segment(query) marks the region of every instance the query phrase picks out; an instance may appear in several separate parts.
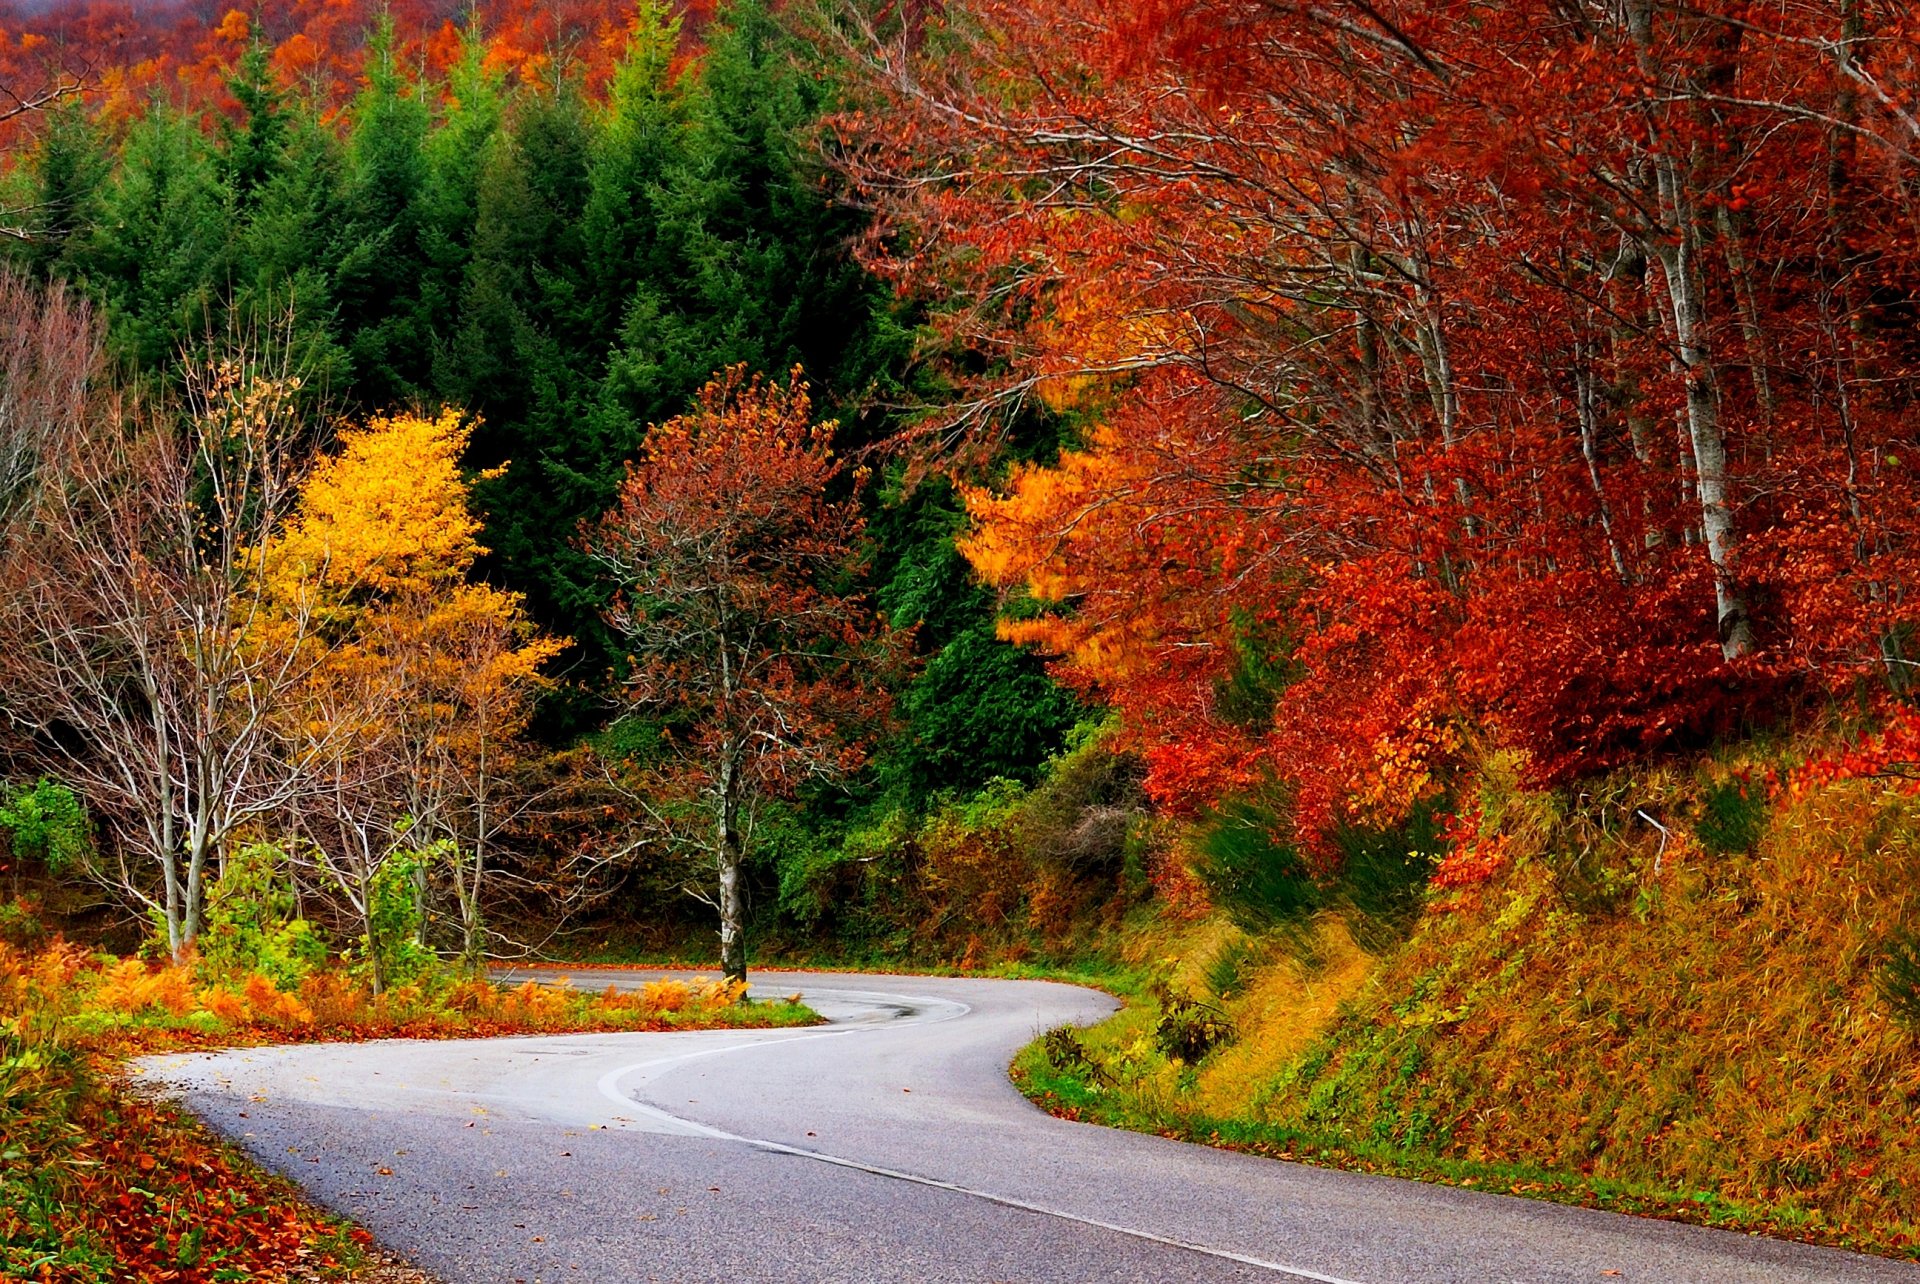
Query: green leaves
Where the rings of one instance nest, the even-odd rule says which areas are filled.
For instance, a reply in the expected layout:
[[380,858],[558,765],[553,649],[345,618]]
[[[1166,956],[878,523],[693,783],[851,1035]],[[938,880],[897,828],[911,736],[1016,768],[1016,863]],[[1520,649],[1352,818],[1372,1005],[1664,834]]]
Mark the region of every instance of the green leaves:
[[14,857],[37,860],[55,874],[71,872],[82,863],[92,850],[91,830],[81,802],[72,790],[54,780],[43,778],[31,785],[12,788],[0,810],[0,828],[8,832]]

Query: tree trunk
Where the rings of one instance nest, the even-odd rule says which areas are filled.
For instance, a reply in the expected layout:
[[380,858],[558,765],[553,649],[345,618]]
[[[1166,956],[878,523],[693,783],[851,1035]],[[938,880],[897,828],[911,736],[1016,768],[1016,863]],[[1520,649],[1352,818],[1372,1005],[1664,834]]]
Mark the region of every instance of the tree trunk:
[[730,751],[721,767],[716,810],[716,853],[718,862],[721,964],[726,980],[744,982],[746,978],[746,961],[744,941],[744,901],[741,883],[743,851],[738,828],[737,768]]
[[[1663,226],[1645,230],[1646,249],[1661,266],[1666,288],[1676,371],[1684,383],[1683,454],[1692,456],[1694,491],[1701,515],[1701,536],[1713,570],[1719,640],[1723,656],[1730,661],[1750,654],[1754,646],[1753,625],[1739,585],[1739,542],[1733,514],[1727,449],[1720,417],[1714,365],[1706,336],[1706,292],[1700,255],[1703,238],[1695,184],[1701,168],[1696,144],[1688,158],[1673,155],[1673,140],[1658,121],[1650,118],[1651,162]],[[1652,3],[1636,0],[1627,6],[1628,26],[1638,49],[1642,70],[1656,84],[1663,79],[1654,42]]]
[[1733,516],[1728,456],[1721,424],[1711,358],[1703,336],[1704,310],[1697,263],[1698,233],[1688,194],[1682,189],[1680,176],[1672,161],[1662,161],[1662,184],[1678,229],[1677,243],[1658,252],[1671,303],[1673,331],[1685,393],[1685,420],[1704,544],[1713,569],[1719,639],[1724,658],[1734,660],[1753,650],[1753,627],[1738,581],[1738,539]]

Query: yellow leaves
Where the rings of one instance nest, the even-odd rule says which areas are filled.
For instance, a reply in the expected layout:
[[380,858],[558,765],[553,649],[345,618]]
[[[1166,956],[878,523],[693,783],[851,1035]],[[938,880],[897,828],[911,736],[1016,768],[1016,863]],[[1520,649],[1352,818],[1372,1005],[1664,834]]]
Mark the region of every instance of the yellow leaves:
[[1422,710],[1404,724],[1376,738],[1370,748],[1369,761],[1361,778],[1350,783],[1346,804],[1350,817],[1365,823],[1389,826],[1402,824],[1417,804],[1439,795],[1443,789],[1437,773],[1458,751],[1462,742],[1457,727],[1449,720],[1429,710]]
[[471,428],[450,408],[433,417],[406,415],[378,418],[341,434],[335,452],[321,461],[303,485],[296,515],[260,557],[269,618],[254,622],[257,645],[309,650],[311,678],[301,721],[307,739],[319,743],[347,733],[366,744],[401,720],[436,725],[447,741],[514,735],[523,720],[525,696],[543,683],[539,669],[565,646],[562,640],[535,637],[518,595],[467,580],[474,561],[483,551],[460,462]]
[[323,461],[303,487],[300,513],[269,554],[269,573],[285,587],[319,583],[327,595],[428,591],[464,576],[482,550],[476,540],[480,525],[469,510],[467,485],[457,465],[470,433],[456,412],[445,409],[434,419],[411,415],[374,419],[365,428],[343,433],[336,454]]

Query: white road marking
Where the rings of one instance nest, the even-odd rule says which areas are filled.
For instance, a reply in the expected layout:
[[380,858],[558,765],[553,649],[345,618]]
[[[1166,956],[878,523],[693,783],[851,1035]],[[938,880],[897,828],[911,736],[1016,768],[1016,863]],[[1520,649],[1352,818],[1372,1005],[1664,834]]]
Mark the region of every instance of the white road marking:
[[[619,1081],[643,1070],[654,1070],[722,1054],[894,1028],[901,1024],[922,1024],[954,1019],[972,1010],[962,1003],[959,1010],[934,1017],[914,1017],[884,1026],[848,1027],[777,1039],[763,1039],[648,1060],[613,1070],[601,1076],[597,1085],[601,1094],[624,1109],[635,1110],[686,1135],[730,1142],[971,1197],[1005,1207],[1016,1209],[1248,1266],[1316,1284],[1360,1284],[1352,1280],[1076,1214],[1012,1197],[766,1139],[750,1138],[677,1116],[618,1090]],[[904,996],[843,991],[833,992],[897,1000]],[[953,1002],[948,1000],[903,999],[912,1005]]]

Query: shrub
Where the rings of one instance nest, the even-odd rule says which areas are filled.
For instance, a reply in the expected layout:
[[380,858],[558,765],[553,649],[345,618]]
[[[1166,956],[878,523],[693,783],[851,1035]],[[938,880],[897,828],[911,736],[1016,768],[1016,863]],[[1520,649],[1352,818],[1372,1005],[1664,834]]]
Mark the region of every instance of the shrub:
[[377,990],[406,985],[429,971],[438,961],[438,956],[420,941],[423,927],[422,888],[426,869],[452,852],[452,844],[444,840],[416,849],[397,851],[382,863],[368,882],[367,932],[360,938],[360,962]]
[[1257,933],[1304,920],[1323,905],[1323,897],[1298,849],[1280,836],[1288,830],[1285,817],[1269,802],[1252,797],[1229,800],[1203,818],[1193,840],[1193,870],[1213,902],[1244,930]]
[[1904,929],[1894,933],[1885,944],[1883,957],[1875,977],[1877,990],[1899,1020],[1912,1027],[1920,1027],[1920,935]]
[[90,1001],[95,1008],[128,1016],[136,1016],[161,1008],[176,1016],[185,1014],[194,1007],[190,969],[169,965],[153,969],[136,958],[115,962],[103,972]]
[[1223,1010],[1187,996],[1168,992],[1161,995],[1161,1011],[1153,1030],[1153,1043],[1165,1057],[1190,1065],[1197,1063],[1216,1047],[1232,1039],[1237,1032]]
[[0,904],[0,943],[25,951],[35,950],[46,943],[49,935],[30,902],[17,898]]
[[83,863],[91,848],[91,837],[84,809],[73,791],[55,781],[43,778],[30,786],[11,788],[0,808],[0,829],[8,834],[14,859],[38,859],[50,872],[63,873]]
[[675,1012],[684,1009],[692,1000],[691,990],[685,982],[674,980],[661,980],[644,983],[641,993],[641,1002],[644,1010],[651,1013]]
[[1754,850],[1763,834],[1768,820],[1768,801],[1764,790],[1745,779],[1731,779],[1718,782],[1709,787],[1702,801],[1701,814],[1695,828],[1696,836],[1707,850],[1720,855],[1748,853]]
[[197,944],[204,964],[212,976],[238,978],[259,972],[281,989],[295,989],[303,978],[326,963],[327,942],[309,922],[297,917],[295,896],[284,851],[273,844],[259,843],[245,846],[230,856],[224,870],[207,895],[206,924]]

